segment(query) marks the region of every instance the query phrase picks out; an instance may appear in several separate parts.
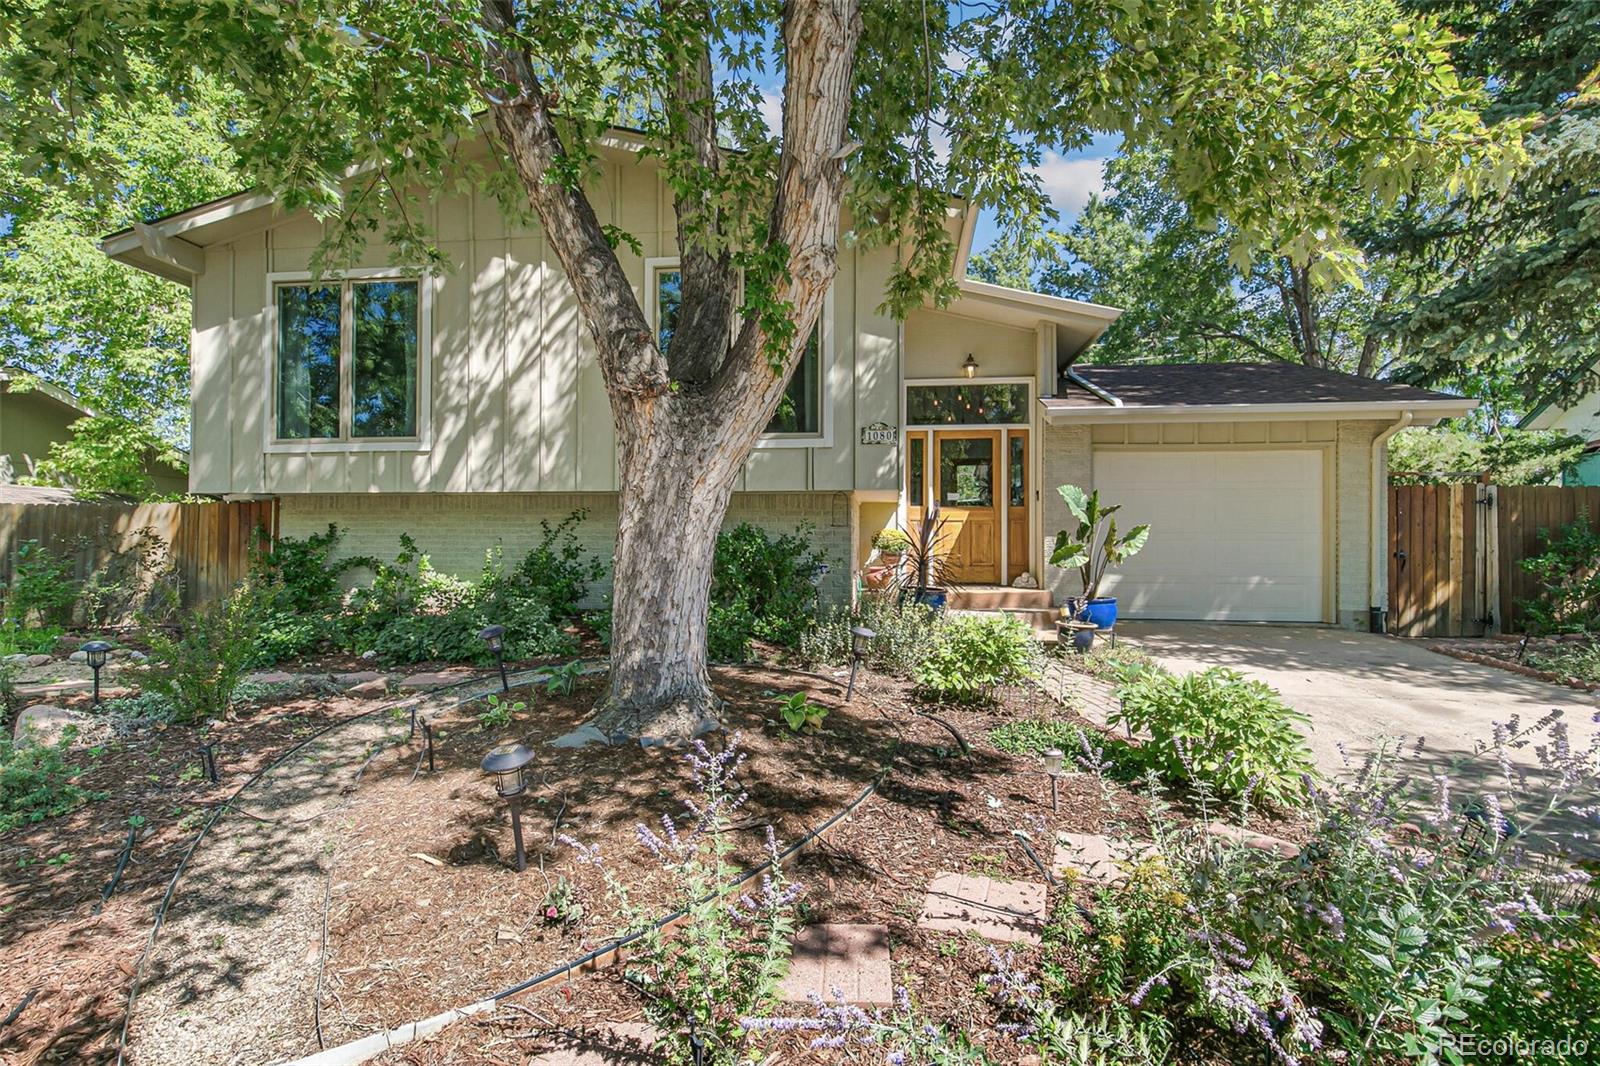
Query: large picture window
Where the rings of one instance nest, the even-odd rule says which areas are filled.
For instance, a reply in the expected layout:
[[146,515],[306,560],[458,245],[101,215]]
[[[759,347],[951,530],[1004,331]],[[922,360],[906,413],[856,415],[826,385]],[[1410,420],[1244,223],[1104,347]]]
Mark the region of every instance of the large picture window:
[[370,442],[415,440],[419,434],[420,380],[420,286],[415,279],[378,279],[322,283],[279,283],[275,288],[277,323],[274,394],[276,439],[285,442]]
[[[823,364],[822,335],[823,323],[819,320],[809,336],[804,354],[789,380],[776,412],[764,432],[768,437],[819,437],[823,432]],[[659,344],[664,353],[668,351],[677,322],[681,300],[681,274],[674,262],[655,264],[651,270],[648,310],[652,310]]]
[[1024,383],[987,383],[979,381],[964,384],[908,385],[906,391],[907,425],[988,425],[1027,424],[1029,420],[1029,386]]

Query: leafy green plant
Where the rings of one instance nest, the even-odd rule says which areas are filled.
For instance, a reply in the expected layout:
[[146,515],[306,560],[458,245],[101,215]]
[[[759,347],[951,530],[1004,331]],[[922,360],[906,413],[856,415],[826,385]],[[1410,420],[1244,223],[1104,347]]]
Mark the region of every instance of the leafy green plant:
[[1077,746],[1080,728],[1056,719],[1038,718],[1027,718],[1009,721],[989,731],[990,742],[999,750],[1009,754],[1038,756],[1050,749],[1069,751]]
[[1033,632],[1027,624],[1010,614],[981,614],[951,617],[938,628],[927,654],[915,668],[914,676],[921,689],[937,698],[966,702],[990,701],[998,687],[1030,680],[1038,675],[1039,653]]
[[262,608],[259,665],[269,665],[310,652],[324,642],[336,643],[340,640],[344,576],[359,568],[376,569],[377,561],[363,556],[338,557],[338,547],[345,533],[331,522],[325,531],[302,538],[281,537],[273,544],[257,543],[251,557],[251,580],[262,592]]
[[576,888],[566,876],[560,876],[547,892],[540,906],[540,913],[546,923],[561,925],[571,925],[581,920],[585,913],[585,909],[578,897]]
[[477,715],[479,723],[486,728],[499,729],[509,725],[515,716],[526,711],[527,704],[522,701],[503,701],[498,694],[490,694],[487,698],[484,706]]
[[1564,679],[1575,679],[1591,683],[1600,683],[1600,633],[1596,633],[1595,638],[1589,643],[1555,645],[1528,652],[1525,663],[1533,668],[1555,674]]
[[816,612],[817,590],[811,579],[826,558],[811,547],[809,526],[774,537],[752,524],[742,523],[717,534],[708,618],[709,657],[719,661],[741,661],[747,657],[751,640],[759,640],[785,647],[794,647],[811,624]]
[[1094,599],[1098,594],[1100,585],[1109,569],[1118,566],[1143,549],[1150,532],[1149,524],[1137,525],[1125,535],[1119,537],[1115,515],[1122,505],[1101,505],[1098,490],[1087,493],[1076,485],[1062,485],[1056,489],[1078,524],[1074,531],[1061,530],[1056,534],[1050,562],[1053,566],[1079,569],[1084,599]]
[[188,724],[226,717],[241,681],[257,661],[262,597],[257,587],[245,581],[227,597],[186,612],[176,637],[163,628],[152,627],[142,633],[150,655],[149,664],[140,671],[143,690],[169,700],[173,722]]
[[911,544],[911,538],[904,530],[891,526],[879,530],[873,535],[872,546],[880,552],[886,554],[902,554],[908,550]]
[[1163,672],[1164,668],[1151,657],[1135,645],[1124,641],[1114,644],[1099,641],[1088,653],[1064,655],[1062,661],[1070,668],[1101,680],[1119,684],[1129,681],[1145,671]]
[[131,695],[108,700],[102,704],[101,713],[111,717],[127,719],[133,721],[169,721],[173,716],[176,708],[169,696],[148,689]]
[[1300,729],[1308,722],[1305,716],[1286,705],[1272,687],[1226,668],[1217,667],[1180,677],[1166,673],[1144,672],[1119,688],[1120,707],[1109,716],[1109,725],[1148,731],[1151,739],[1136,750],[1146,764],[1171,782],[1204,786],[1223,798],[1254,796],[1281,808],[1293,808],[1305,802],[1307,780],[1317,772]]
[[774,698],[773,702],[777,704],[781,715],[791,731],[796,732],[819,729],[828,712],[827,708],[810,700],[808,694],[802,690],[785,697]]
[[1595,1048],[1600,1048],[1600,915],[1589,913],[1554,921],[1547,935],[1512,933],[1496,938],[1488,948],[1499,964],[1497,977],[1485,992],[1483,1000],[1466,1006],[1464,1028],[1486,1044],[1502,1041],[1541,1049],[1540,1061],[1551,1066],[1574,1066],[1592,1061]]
[[537,592],[555,620],[564,621],[578,616],[578,604],[586,597],[590,585],[604,576],[605,566],[598,556],[590,556],[584,550],[575,532],[588,513],[578,509],[552,527],[547,520],[540,520],[541,538],[518,564],[513,575],[514,582],[520,587]]
[[14,741],[8,731],[0,730],[0,833],[67,813],[94,797],[73,781],[80,769],[67,763],[70,736],[54,744],[40,744]]
[[5,616],[20,624],[35,621],[44,626],[63,627],[70,624],[79,586],[72,576],[72,564],[69,559],[35,540],[27,540],[15,550],[12,579],[5,591]]
[[1539,536],[1544,552],[1521,561],[1520,566],[1539,580],[1541,591],[1536,598],[1519,602],[1530,630],[1537,633],[1587,632],[1600,634],[1600,530],[1592,525],[1587,511],[1582,511],[1574,522],[1553,530],[1540,529]]
[[[670,937],[662,934],[656,909],[635,903],[629,894],[633,876],[625,880],[601,862],[598,850],[565,836],[561,840],[578,851],[579,860],[597,866],[628,930],[641,934],[631,949],[623,978],[642,992],[645,1017],[663,1033],[680,1033],[691,1028],[704,1041],[706,1066],[736,1066],[744,1061],[750,1034],[743,1020],[763,1014],[776,1000],[795,932],[793,904],[798,893],[784,878],[777,841],[769,826],[765,851],[773,865],[760,890],[733,900],[723,895],[740,870],[736,864],[737,836],[731,825],[745,798],[737,778],[744,761],[735,736],[724,751],[713,753],[699,740],[689,756],[696,788],[692,822],[680,826],[664,815],[662,834],[642,824],[637,828],[640,843],[655,859],[665,898],[684,901],[687,917]],[[687,1066],[692,1057],[685,1040],[662,1040],[654,1050],[675,1066]]]
[[13,619],[0,620],[0,655],[51,653],[66,630],[59,626],[25,627]]
[[573,693],[577,683],[583,674],[583,665],[578,659],[545,669],[546,679],[545,683],[547,694],[554,696],[567,696]]
[[859,603],[854,614],[845,606],[836,606],[827,611],[820,621],[803,635],[797,649],[801,660],[810,664],[847,665],[851,660],[853,640],[851,630],[858,625],[873,630],[875,635],[869,647],[866,664],[876,670],[902,677],[910,677],[932,646],[934,635],[942,623],[941,616],[930,607],[909,600],[902,602],[897,597],[867,597]]

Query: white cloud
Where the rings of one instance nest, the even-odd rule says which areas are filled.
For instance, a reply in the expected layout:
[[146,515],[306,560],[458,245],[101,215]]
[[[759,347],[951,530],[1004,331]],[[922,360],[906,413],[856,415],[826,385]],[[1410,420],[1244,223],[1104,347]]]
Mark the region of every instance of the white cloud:
[[1033,169],[1040,179],[1044,190],[1064,219],[1069,219],[1080,212],[1092,194],[1103,194],[1106,188],[1104,174],[1107,157],[1081,158],[1066,158],[1053,151],[1047,151],[1041,164]]
[[767,89],[762,91],[758,111],[774,137],[781,136],[782,128],[783,98],[781,90]]

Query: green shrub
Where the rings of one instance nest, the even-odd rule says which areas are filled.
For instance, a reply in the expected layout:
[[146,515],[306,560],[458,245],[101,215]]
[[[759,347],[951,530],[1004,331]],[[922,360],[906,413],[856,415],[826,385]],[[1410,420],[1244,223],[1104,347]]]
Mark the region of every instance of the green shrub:
[[149,648],[150,664],[141,671],[142,689],[167,699],[172,707],[172,720],[182,724],[203,722],[224,717],[231,706],[239,684],[257,661],[263,596],[257,587],[246,581],[229,596],[185,613],[177,637],[160,628],[148,628],[143,635]]
[[11,583],[5,593],[5,616],[19,623],[35,621],[45,626],[63,626],[70,625],[78,591],[77,583],[73,580],[71,561],[34,540],[27,540],[16,549]]
[[990,742],[999,750],[1008,754],[1038,756],[1050,749],[1057,749],[1068,753],[1079,746],[1080,728],[1060,720],[1041,718],[1028,718],[1009,721],[989,731]]
[[1039,653],[1033,632],[1027,624],[1010,614],[981,614],[948,618],[936,631],[932,645],[913,673],[917,683],[926,692],[938,698],[966,702],[979,702],[992,699],[996,688],[1025,681],[1037,676]]
[[0,656],[16,654],[43,654],[52,652],[65,631],[61,626],[24,627],[13,619],[0,620]]
[[1163,671],[1162,667],[1151,657],[1133,644],[1121,642],[1114,645],[1098,639],[1091,651],[1085,654],[1065,653],[1062,660],[1074,670],[1113,684],[1120,684],[1130,681],[1145,671]]
[[1545,549],[1540,555],[1522,560],[1521,567],[1538,579],[1542,589],[1536,598],[1520,602],[1529,630],[1537,633],[1600,632],[1600,531],[1592,527],[1588,513],[1584,510],[1575,521],[1554,531],[1540,529],[1539,537]]
[[1122,706],[1109,717],[1109,725],[1149,731],[1151,740],[1137,749],[1148,765],[1170,782],[1204,786],[1222,798],[1241,798],[1248,793],[1279,807],[1292,808],[1305,801],[1305,779],[1315,773],[1310,753],[1298,728],[1307,722],[1305,716],[1287,706],[1273,688],[1227,668],[1218,667],[1180,677],[1162,672],[1143,672],[1118,690]]
[[710,656],[718,660],[737,661],[746,658],[752,638],[785,647],[794,647],[814,621],[818,594],[811,578],[824,562],[824,556],[810,546],[808,526],[773,538],[747,522],[719,533],[715,550],[708,628],[712,632]]
[[851,661],[852,627],[863,626],[875,632],[866,663],[874,669],[901,677],[910,677],[933,644],[934,634],[942,622],[938,613],[925,605],[908,601],[903,604],[892,598],[869,597],[862,600],[855,613],[840,605],[830,609],[819,623],[803,634],[798,646],[799,658],[810,664],[846,665]]
[[1466,1027],[1483,1041],[1505,1040],[1545,1047],[1540,1061],[1555,1066],[1591,1062],[1595,1049],[1600,1049],[1600,916],[1589,914],[1576,921],[1557,922],[1548,937],[1513,934],[1496,939],[1491,951],[1500,964],[1495,981],[1486,992],[1484,1001],[1466,1007]]
[[0,833],[67,813],[92,797],[71,780],[80,771],[66,762],[68,738],[54,745],[16,743],[7,731],[0,730]]
[[574,532],[587,513],[575,510],[554,527],[544,520],[540,521],[541,541],[520,561],[512,577],[519,587],[537,592],[547,605],[553,619],[563,621],[577,617],[579,604],[587,594],[590,585],[605,575],[605,565],[598,557],[586,556]]
[[373,583],[352,592],[345,634],[353,651],[375,650],[381,660],[392,663],[434,660],[492,662],[493,654],[478,634],[488,624],[505,626],[505,655],[512,659],[570,652],[573,640],[558,628],[541,593],[505,571],[499,547],[490,550],[476,583],[436,571],[410,534],[400,534],[401,550],[394,563],[376,563]]
[[344,531],[330,523],[326,531],[303,538],[282,537],[267,550],[257,550],[251,557],[251,581],[262,593],[261,631],[256,665],[269,665],[310,652],[325,642],[336,643],[340,640],[344,589],[342,579],[348,572],[360,568],[376,569],[377,561],[364,557],[335,558]]
[[1565,679],[1576,679],[1591,683],[1600,683],[1600,633],[1596,633],[1595,641],[1587,644],[1562,644],[1541,648],[1536,651],[1530,650],[1525,660],[1528,665],[1536,669],[1555,674]]

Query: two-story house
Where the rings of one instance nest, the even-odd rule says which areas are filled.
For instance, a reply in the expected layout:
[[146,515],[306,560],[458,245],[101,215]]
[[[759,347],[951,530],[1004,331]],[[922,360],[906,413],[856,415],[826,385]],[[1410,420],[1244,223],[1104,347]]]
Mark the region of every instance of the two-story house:
[[[953,553],[961,582],[1000,587],[1032,574],[1058,599],[1076,590],[1076,576],[1047,567],[1048,543],[1069,520],[1054,487],[1077,482],[1123,504],[1126,519],[1154,524],[1148,548],[1115,578],[1126,616],[1331,622],[1363,626],[1384,597],[1384,442],[1395,429],[1465,412],[1472,401],[1290,365],[1088,366],[1083,356],[1118,315],[1117,309],[972,281],[964,276],[976,211],[952,201],[947,222],[958,243],[958,297],[946,308],[923,307],[899,322],[881,310],[894,248],[863,250],[846,240],[825,311],[781,409],[748,461],[727,518],[782,530],[808,521],[834,564],[824,591],[843,598],[876,530],[936,503],[960,522]],[[246,192],[110,236],[106,254],[193,288],[191,491],[279,500],[281,531],[300,536],[336,523],[349,529],[347,551],[388,555],[402,530],[413,534],[441,569],[472,574],[496,540],[515,555],[539,537],[538,521],[585,509],[584,537],[605,557],[614,534],[618,480],[610,406],[568,282],[537,228],[509,226],[489,196],[445,196],[428,208],[448,270],[432,276],[394,265],[378,244],[339,278],[314,279],[307,268],[324,229],[305,213],[284,213],[267,193]],[[675,216],[654,166],[619,132],[603,145],[603,176],[591,196],[602,219],[633,234],[643,251],[617,250],[651,321],[669,333],[676,307]]]

